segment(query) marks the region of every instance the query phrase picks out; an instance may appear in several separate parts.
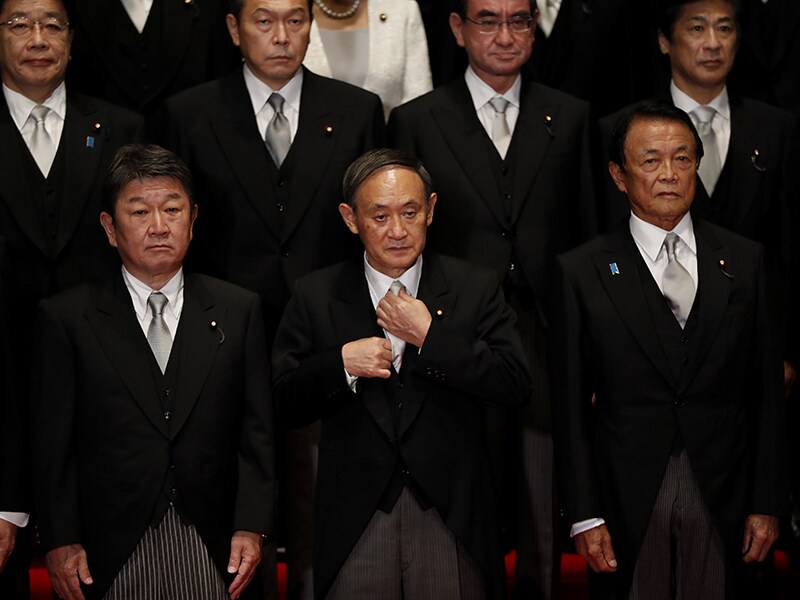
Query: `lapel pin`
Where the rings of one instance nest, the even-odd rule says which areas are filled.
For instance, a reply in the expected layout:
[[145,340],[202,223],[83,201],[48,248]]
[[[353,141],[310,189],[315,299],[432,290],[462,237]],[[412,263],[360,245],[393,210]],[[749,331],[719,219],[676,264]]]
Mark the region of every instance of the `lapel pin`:
[[225,335],[221,328],[216,321],[217,320],[213,320],[209,322],[209,327],[211,331],[218,331],[220,338],[218,343],[221,345],[225,340]]
[[327,136],[331,136],[333,133],[333,127],[329,125],[327,125],[324,130],[326,135]]
[[96,132],[100,132],[101,128],[102,130],[102,125],[100,122],[96,122],[92,125],[92,129]]
[[443,318],[444,314],[444,313],[443,309],[437,309],[435,312],[436,317],[439,319]]
[[553,122],[553,120],[551,116],[552,115],[546,114],[543,120],[546,130],[548,134],[551,138],[555,136],[554,135],[552,128]]
[[760,152],[757,148],[754,149],[750,159],[755,169],[760,172],[765,172],[767,168],[760,164]]
[[734,277],[727,269],[727,264],[725,260],[724,259],[720,259],[718,265],[720,270],[723,275],[732,280],[734,279]]
[[384,22],[388,19],[388,15],[385,13],[381,13],[379,17],[380,21]]
[[94,148],[95,144],[95,137],[90,135],[86,137],[86,147],[89,148]]
[[612,274],[612,276],[621,274],[620,273],[620,271],[616,262],[612,262],[614,263],[609,263],[609,267]]

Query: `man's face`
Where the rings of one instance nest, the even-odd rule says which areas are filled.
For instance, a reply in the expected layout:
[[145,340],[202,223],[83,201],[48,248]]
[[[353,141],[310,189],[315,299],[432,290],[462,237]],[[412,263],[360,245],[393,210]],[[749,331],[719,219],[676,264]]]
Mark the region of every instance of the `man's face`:
[[694,136],[687,126],[680,122],[646,118],[635,118],[630,126],[624,148],[625,170],[614,163],[609,163],[609,169],[616,186],[627,195],[633,213],[642,220],[670,231],[689,210],[695,194],[697,162]]
[[109,243],[118,249],[124,266],[135,277],[141,281],[147,282],[159,276],[173,274],[180,268],[192,237],[192,228],[197,212],[196,207],[192,211],[187,194],[178,180],[168,177],[158,177],[149,179],[134,180],[123,186],[116,203],[115,218],[104,211],[101,215],[101,222],[107,234]]
[[513,33],[507,25],[501,25],[495,34],[484,34],[479,31],[479,26],[472,21],[505,21],[517,17],[532,17],[530,0],[469,0],[467,7],[467,21],[454,12],[450,17],[450,25],[458,45],[466,49],[470,65],[477,75],[491,86],[493,81],[517,76],[530,56],[534,38],[535,20],[528,32]]
[[295,74],[301,66],[309,43],[310,18],[307,0],[247,0],[238,18],[231,14],[227,15],[227,25],[234,44],[239,47],[247,65],[256,76],[273,90],[281,89]]
[[668,40],[663,34],[659,32],[659,45],[661,52],[669,56],[673,78],[680,89],[688,93],[695,89],[707,89],[718,93],[725,84],[728,75],[733,65],[737,46],[737,34],[732,3],[728,0],[701,0],[683,5],[672,35],[672,40]]
[[[0,14],[0,20],[3,24],[0,33],[0,71],[4,83],[11,89],[24,95],[37,102],[44,101],[63,80],[69,59],[72,32],[65,28],[59,32],[59,23],[63,28],[69,20],[60,0],[6,0]],[[33,29],[26,36],[24,18],[15,25],[5,25],[16,17],[25,17]],[[33,25],[34,21],[41,24]]]
[[425,198],[423,182],[413,169],[392,166],[381,169],[365,180],[356,193],[357,211],[353,211],[348,204],[340,204],[340,211],[350,231],[359,235],[364,246],[369,264],[383,274],[396,278],[413,265],[425,247],[427,227],[431,224],[436,195]]

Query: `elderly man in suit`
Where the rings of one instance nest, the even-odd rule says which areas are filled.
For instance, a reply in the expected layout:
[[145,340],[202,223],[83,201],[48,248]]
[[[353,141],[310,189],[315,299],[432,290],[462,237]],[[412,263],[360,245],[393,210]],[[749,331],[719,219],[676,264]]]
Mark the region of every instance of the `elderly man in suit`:
[[[183,93],[167,101],[162,130],[166,144],[186,160],[197,177],[199,200],[207,216],[188,260],[200,270],[258,292],[262,298],[268,344],[272,339],[296,278],[357,253],[357,245],[340,225],[337,207],[340,198],[342,176],[351,161],[383,141],[385,125],[379,97],[354,86],[321,77],[301,66],[309,43],[311,16],[308,0],[232,0],[227,20],[231,37],[245,59],[243,67],[230,75]],[[311,598],[311,554],[313,483],[318,425],[307,430],[286,433],[279,442],[280,509],[285,516],[279,522],[287,529],[288,597]]]
[[[140,117],[101,101],[77,93],[63,84],[73,36],[62,0],[4,0],[0,2],[0,75],[3,79],[0,106],[0,234],[5,240],[5,258],[1,276],[7,311],[14,316],[8,322],[8,336],[15,345],[8,368],[17,375],[18,388],[8,393],[21,401],[27,398],[27,383],[30,379],[31,326],[39,300],[77,283],[103,277],[115,264],[114,255],[97,224],[100,202],[102,175],[119,146],[140,139],[143,126]],[[17,539],[18,547],[12,562],[0,577],[0,597],[27,598],[32,527],[24,529]],[[14,494],[15,499],[0,506],[0,511],[13,511],[18,514],[0,513],[0,528],[25,524],[30,509],[27,453],[18,453],[14,490],[4,487],[3,494]],[[22,445],[27,443],[27,408],[14,407],[22,422],[15,433]]]
[[695,195],[697,170],[704,148],[689,115],[665,101],[633,106],[622,118],[613,134],[609,172],[630,203],[630,218],[610,232],[558,258],[561,278],[556,307],[554,362],[559,474],[565,507],[577,548],[597,574],[593,597],[623,599],[736,598],[742,562],[762,561],[778,535],[778,518],[787,504],[781,365],[765,300],[764,252],[761,245],[694,217],[689,210]]
[[545,342],[554,257],[590,237],[595,232],[589,146],[589,104],[525,78],[521,71],[532,51],[536,14],[533,0],[459,0],[449,21],[457,43],[465,48],[470,62],[464,76],[394,110],[389,121],[391,144],[421,158],[437,183],[439,217],[429,236],[432,249],[493,269],[501,277],[509,303],[514,309],[534,379],[531,401],[515,416],[490,415],[490,432],[494,467],[506,504],[501,511],[508,528],[507,544],[517,543],[516,588],[521,597],[554,598],[558,562],[551,425]]
[[315,519],[315,597],[334,599],[363,598],[503,598],[502,554],[498,545],[493,490],[482,427],[483,403],[514,406],[527,399],[529,379],[512,312],[505,302],[496,274],[459,260],[423,252],[436,201],[428,174],[416,158],[395,150],[375,150],[356,160],[346,172],[341,212],[348,229],[362,239],[364,256],[334,265],[299,280],[278,331],[273,352],[276,407],[284,420],[298,426],[321,418],[322,425]]
[[85,284],[42,302],[37,325],[37,367],[33,393],[33,456],[39,531],[46,553],[46,564],[56,593],[68,600],[86,598],[238,598],[253,576],[261,554],[262,537],[271,533],[274,490],[272,455],[273,438],[268,361],[259,301],[255,294],[219,280],[187,272],[182,267],[197,213],[188,169],[175,155],[157,146],[123,146],[110,167],[105,188],[105,206],[100,218],[110,244],[118,250],[123,267],[103,284]]

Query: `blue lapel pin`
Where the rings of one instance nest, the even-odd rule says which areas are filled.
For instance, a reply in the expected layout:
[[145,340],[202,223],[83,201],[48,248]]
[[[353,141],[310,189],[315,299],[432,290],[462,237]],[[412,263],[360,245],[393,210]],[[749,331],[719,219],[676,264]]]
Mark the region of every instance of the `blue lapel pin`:
[[614,263],[609,263],[609,267],[611,271],[612,275],[619,275],[620,271],[618,267],[616,262],[612,262]]
[[95,139],[94,136],[87,136],[86,141],[86,147],[89,148],[94,148],[95,143]]

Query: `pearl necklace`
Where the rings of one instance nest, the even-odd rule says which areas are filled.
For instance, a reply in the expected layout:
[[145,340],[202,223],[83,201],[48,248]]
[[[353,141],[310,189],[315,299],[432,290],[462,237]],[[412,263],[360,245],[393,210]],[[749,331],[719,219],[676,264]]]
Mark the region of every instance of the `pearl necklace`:
[[361,0],[354,0],[352,6],[348,10],[341,12],[337,12],[333,10],[324,3],[323,0],[315,0],[315,2],[320,9],[329,17],[335,19],[345,19],[351,17],[358,10]]

